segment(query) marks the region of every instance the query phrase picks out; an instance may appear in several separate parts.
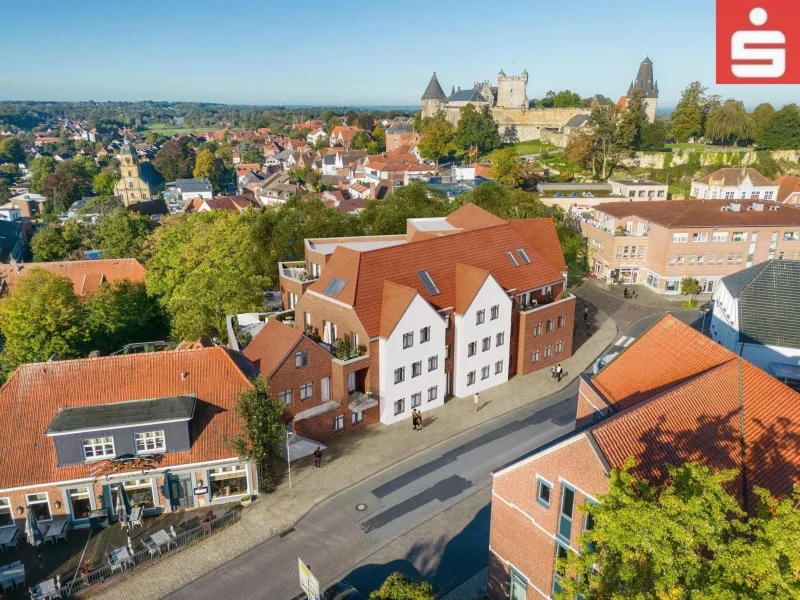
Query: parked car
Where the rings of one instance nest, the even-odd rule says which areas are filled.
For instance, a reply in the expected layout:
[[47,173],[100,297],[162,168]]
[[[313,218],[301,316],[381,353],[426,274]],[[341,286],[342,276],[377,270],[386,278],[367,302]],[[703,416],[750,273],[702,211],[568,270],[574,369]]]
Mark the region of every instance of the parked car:
[[367,600],[365,596],[355,587],[345,581],[342,581],[332,586],[325,591],[322,596],[323,600]]

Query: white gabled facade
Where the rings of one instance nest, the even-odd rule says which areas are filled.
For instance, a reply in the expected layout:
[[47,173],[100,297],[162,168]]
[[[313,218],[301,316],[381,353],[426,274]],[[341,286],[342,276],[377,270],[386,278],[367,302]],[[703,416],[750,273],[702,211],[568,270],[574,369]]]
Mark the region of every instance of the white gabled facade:
[[[490,274],[464,314],[455,316],[453,379],[453,394],[458,397],[465,397],[484,390],[507,381],[510,361],[510,349],[511,321],[513,306],[511,299],[491,274]],[[478,314],[482,310],[484,317],[482,323],[478,324]],[[474,343],[475,353],[470,357],[470,346]],[[497,317],[492,319],[492,311],[495,306],[497,311]],[[488,337],[488,348],[484,351],[484,344]],[[470,373],[474,373],[474,382],[471,383]],[[499,334],[501,343],[497,345]],[[488,377],[485,371],[488,366]]]
[[756,200],[777,201],[779,186],[775,184],[767,185],[757,185],[752,182],[748,175],[737,185],[727,185],[721,180],[713,180],[709,183],[705,183],[700,181],[693,181],[691,185],[691,196],[700,199],[726,199],[735,200],[739,199]]
[[[445,319],[426,301],[418,293],[410,303],[388,338],[379,337],[380,419],[385,425],[411,418],[412,407],[423,412],[444,405],[445,391]],[[413,336],[412,346],[404,348],[404,338],[408,333]],[[402,381],[395,382],[395,372],[398,368],[403,370]],[[430,338],[422,342],[422,331],[427,328]],[[419,406],[413,406],[414,394],[419,394]],[[414,377],[414,364],[419,364],[420,374]],[[435,368],[431,370],[429,360],[435,358]],[[435,390],[435,398],[429,401],[430,390]]]

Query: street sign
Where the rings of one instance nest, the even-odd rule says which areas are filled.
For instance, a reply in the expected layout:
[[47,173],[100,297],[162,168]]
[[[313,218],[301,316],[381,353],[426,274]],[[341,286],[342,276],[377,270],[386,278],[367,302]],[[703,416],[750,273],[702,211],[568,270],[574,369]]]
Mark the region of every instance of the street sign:
[[320,600],[319,583],[315,576],[312,573],[308,565],[305,564],[302,559],[298,558],[299,572],[299,577],[300,585],[309,600]]

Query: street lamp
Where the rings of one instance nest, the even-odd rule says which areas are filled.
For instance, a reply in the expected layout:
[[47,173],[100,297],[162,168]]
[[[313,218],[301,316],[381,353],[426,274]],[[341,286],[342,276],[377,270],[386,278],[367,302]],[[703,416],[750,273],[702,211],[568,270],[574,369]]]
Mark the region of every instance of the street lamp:
[[293,434],[292,430],[292,423],[291,421],[286,424],[286,446],[287,456],[288,470],[289,488],[292,489],[291,470],[291,463],[290,448],[289,446],[290,442],[290,438]]

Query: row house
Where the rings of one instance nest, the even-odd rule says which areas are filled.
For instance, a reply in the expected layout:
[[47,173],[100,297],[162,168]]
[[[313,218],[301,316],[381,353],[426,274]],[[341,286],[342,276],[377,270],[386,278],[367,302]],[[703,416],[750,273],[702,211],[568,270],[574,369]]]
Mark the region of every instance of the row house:
[[[352,410],[351,399],[375,401],[373,418],[388,424],[409,418],[413,408],[425,411],[442,405],[446,396],[466,397],[507,381],[510,376],[549,367],[571,356],[576,298],[566,292],[566,268],[552,219],[533,219],[505,221],[469,203],[445,218],[408,219],[406,235],[305,240],[305,261],[278,264],[283,308],[294,312],[293,327],[332,355],[331,391],[324,396],[331,413],[324,428],[332,432],[341,407]],[[282,359],[292,362],[291,354]]]
[[331,147],[340,146],[346,149],[349,149],[352,138],[359,132],[365,131],[363,129],[352,126],[339,125],[339,126],[334,127],[329,137],[329,143]]
[[0,265],[0,291],[13,288],[20,279],[25,277],[36,269],[42,269],[61,276],[67,277],[72,283],[75,294],[82,297],[96,292],[101,284],[105,283],[110,284],[124,280],[128,280],[132,282],[144,282],[145,269],[138,260],[131,258],[109,259],[23,263],[4,265]]
[[595,525],[581,507],[602,502],[609,489],[612,471],[621,469],[629,457],[634,458],[632,476],[658,484],[667,478],[667,466],[695,461],[715,469],[731,469],[739,472],[728,488],[739,500],[744,511],[754,513],[758,505],[753,488],[765,488],[776,497],[787,495],[800,480],[800,460],[795,450],[800,428],[800,395],[745,360],[668,314],[595,376],[580,376],[576,431],[567,438],[493,473],[487,591],[492,600],[551,598],[561,591],[561,582],[566,575],[555,562],[572,554],[593,551],[580,541],[583,533]]
[[88,527],[91,511],[107,508],[113,521],[120,500],[127,508],[142,507],[146,515],[244,500],[258,493],[258,466],[239,458],[225,440],[238,433],[234,407],[240,393],[253,387],[251,381],[259,369],[240,355],[220,346],[195,349],[25,364],[17,368],[0,390],[0,448],[0,527],[23,527],[29,511],[41,522],[67,519],[74,528]]
[[740,199],[774,201],[778,199],[779,184],[772,182],[756,170],[748,167],[739,168],[722,168],[696,181],[692,181],[691,188],[691,197],[698,199],[725,199],[729,200]]
[[587,240],[591,268],[595,275],[617,283],[644,284],[658,293],[679,294],[681,278],[693,276],[701,285],[704,293],[712,293],[720,278],[766,260],[790,260],[800,256],[800,209],[794,206],[748,200],[690,200],[682,201],[624,202],[602,203],[595,207],[593,221],[582,223],[583,233]]

